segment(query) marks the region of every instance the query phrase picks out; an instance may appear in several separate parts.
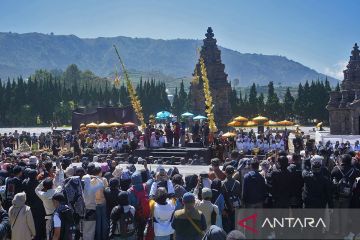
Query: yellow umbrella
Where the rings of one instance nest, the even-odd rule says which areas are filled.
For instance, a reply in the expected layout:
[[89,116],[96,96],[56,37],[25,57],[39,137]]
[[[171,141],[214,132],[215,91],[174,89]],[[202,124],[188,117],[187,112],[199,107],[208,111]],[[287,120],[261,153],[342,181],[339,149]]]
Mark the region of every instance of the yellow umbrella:
[[252,127],[257,126],[257,123],[254,121],[249,121],[245,123],[244,126],[247,127]]
[[136,126],[136,124],[132,122],[127,122],[122,125],[127,126],[129,127],[132,126]]
[[123,124],[116,122],[112,122],[114,123],[110,123],[109,126],[112,127],[121,127],[122,125]]
[[103,122],[99,124],[98,127],[99,128],[109,128],[110,126],[110,125],[104,122]]
[[235,118],[234,121],[243,122],[249,121],[248,120],[248,118],[241,116],[239,116]]
[[279,124],[277,122],[270,120],[266,122],[263,124],[266,126],[276,126]]
[[93,122],[88,124],[85,126],[88,128],[96,128],[99,126],[95,123]]
[[293,122],[286,120],[282,120],[284,121],[279,121],[278,124],[280,126],[292,126],[295,124]]
[[236,135],[237,134],[232,132],[228,132],[224,134],[223,133],[222,137],[227,138],[231,137],[235,137]]
[[316,125],[317,128],[321,128],[323,124],[323,122],[321,122]]
[[252,119],[252,121],[259,122],[264,122],[268,121],[268,118],[263,116],[260,116],[260,115]]
[[232,127],[238,127],[242,126],[242,123],[237,121],[231,121],[233,122],[229,122],[227,125],[227,126]]

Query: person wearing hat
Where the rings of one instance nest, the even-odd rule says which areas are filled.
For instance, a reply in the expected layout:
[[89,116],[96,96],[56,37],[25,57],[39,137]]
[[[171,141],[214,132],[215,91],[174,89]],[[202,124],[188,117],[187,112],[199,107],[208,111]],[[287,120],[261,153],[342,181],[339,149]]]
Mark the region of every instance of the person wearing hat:
[[11,240],[32,240],[36,234],[35,226],[32,213],[30,207],[25,204],[26,200],[26,196],[25,192],[20,192],[22,193],[17,193],[12,201],[12,205],[9,210],[9,216],[11,227]]
[[203,238],[204,232],[207,228],[206,220],[204,215],[199,210],[195,209],[195,194],[188,192],[183,195],[182,201],[183,199],[184,209],[178,210],[174,212],[174,218],[172,223],[172,227],[175,231],[175,236],[177,240],[199,240]]
[[[195,208],[203,213],[206,221],[207,226],[207,230],[209,229],[211,225],[216,225],[220,227],[222,227],[220,224],[219,218],[220,218],[219,210],[217,206],[217,205],[211,203],[212,197],[212,191],[210,188],[204,187],[201,192],[202,200],[200,200],[196,199],[195,206]],[[197,196],[197,192],[198,188],[195,188],[194,194]]]
[[225,210],[227,214],[223,217],[222,221],[223,223],[224,229],[226,232],[230,232],[231,230],[235,229],[235,209],[240,208],[241,204],[241,193],[242,191],[240,182],[234,179],[233,176],[235,170],[233,166],[229,165],[230,166],[227,166],[225,171],[226,175],[226,179],[222,182],[222,192],[224,193],[225,201]]
[[55,206],[55,210],[52,216],[52,227],[50,231],[50,239],[55,240],[65,240],[72,239],[71,232],[71,228],[74,224],[73,217],[73,213],[71,209],[65,204],[66,200],[65,196],[61,193],[55,193],[52,198],[53,204]]

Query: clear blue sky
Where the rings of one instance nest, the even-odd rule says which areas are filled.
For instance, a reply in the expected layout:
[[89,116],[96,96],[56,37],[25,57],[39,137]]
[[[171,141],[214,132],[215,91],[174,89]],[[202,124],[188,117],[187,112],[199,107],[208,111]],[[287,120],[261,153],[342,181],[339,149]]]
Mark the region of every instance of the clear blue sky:
[[282,55],[306,65],[326,74],[339,77],[344,64],[348,59],[354,42],[360,42],[360,0],[203,0],[66,0],[0,0],[0,31],[21,33],[32,32],[63,34],[72,34],[82,37],[116,36],[145,37],[167,39],[182,38],[203,39],[207,26],[212,26],[219,45],[245,53],[256,53]]

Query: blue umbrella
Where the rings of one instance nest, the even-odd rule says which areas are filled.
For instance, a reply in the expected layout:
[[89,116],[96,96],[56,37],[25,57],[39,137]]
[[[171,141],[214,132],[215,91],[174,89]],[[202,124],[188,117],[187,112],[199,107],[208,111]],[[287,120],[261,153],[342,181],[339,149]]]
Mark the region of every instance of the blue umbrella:
[[156,119],[165,119],[170,117],[171,113],[167,111],[160,111],[162,112],[158,112],[156,115]]
[[186,113],[181,114],[181,117],[192,117],[195,115],[189,112],[184,112]]
[[199,115],[193,118],[195,120],[200,120],[207,119],[207,117]]

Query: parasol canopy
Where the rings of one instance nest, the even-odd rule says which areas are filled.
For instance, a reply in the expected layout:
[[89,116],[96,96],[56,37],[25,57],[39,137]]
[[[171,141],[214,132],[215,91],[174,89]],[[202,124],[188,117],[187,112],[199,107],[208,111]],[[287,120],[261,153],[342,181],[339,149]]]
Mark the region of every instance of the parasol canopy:
[[257,126],[257,123],[253,121],[249,121],[245,123],[244,126],[247,127],[252,127]]
[[132,122],[127,122],[122,125],[129,127],[133,127],[137,125],[136,124]]
[[103,122],[99,124],[98,127],[99,128],[106,128],[110,127],[110,125],[104,122]]
[[279,124],[277,122],[270,120],[266,122],[263,124],[266,126],[276,126]]
[[278,124],[280,126],[292,126],[295,124],[293,122],[286,120],[282,120],[284,121],[279,121]]
[[207,117],[200,115],[197,116],[192,119],[196,120],[200,120],[207,119]]
[[85,126],[88,128],[96,128],[99,126],[95,123],[93,122],[88,124]]
[[156,119],[165,119],[171,117],[171,113],[167,111],[160,111],[162,112],[158,112],[156,115]]
[[236,135],[237,134],[232,132],[228,132],[224,134],[221,136],[227,138],[231,137],[235,137]]
[[249,121],[248,120],[248,118],[241,116],[239,116],[235,118],[234,121],[243,122]]
[[264,122],[268,121],[268,118],[260,115],[252,119],[252,121],[259,122]]
[[184,112],[186,113],[181,114],[181,117],[192,117],[195,115],[189,112]]
[[233,122],[229,122],[227,125],[227,126],[232,127],[241,127],[243,124],[241,122],[237,121],[231,121]]
[[86,124],[82,123],[80,124],[80,128],[85,127],[85,125]]
[[122,125],[123,124],[116,122],[112,122],[114,123],[110,123],[109,126],[112,127],[121,127]]
[[317,128],[321,128],[323,124],[323,122],[321,122],[316,125]]

